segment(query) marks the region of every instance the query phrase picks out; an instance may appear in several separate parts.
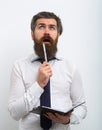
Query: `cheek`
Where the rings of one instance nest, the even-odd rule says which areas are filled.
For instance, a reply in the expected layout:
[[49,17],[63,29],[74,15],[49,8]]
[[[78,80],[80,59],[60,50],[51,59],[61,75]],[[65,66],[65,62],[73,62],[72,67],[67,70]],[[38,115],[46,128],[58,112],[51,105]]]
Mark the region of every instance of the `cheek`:
[[54,38],[58,37],[58,33],[56,31],[52,31],[54,32],[50,33]]
[[57,33],[53,33],[55,34],[52,34],[52,36],[54,40],[58,38],[58,37]]
[[36,37],[34,38],[40,39],[42,37],[42,33],[40,31],[36,31],[34,35]]

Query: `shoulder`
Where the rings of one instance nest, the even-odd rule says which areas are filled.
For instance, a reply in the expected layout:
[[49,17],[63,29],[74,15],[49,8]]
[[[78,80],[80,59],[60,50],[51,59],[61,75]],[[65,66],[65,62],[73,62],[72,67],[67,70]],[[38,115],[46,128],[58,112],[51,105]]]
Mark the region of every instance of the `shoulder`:
[[61,68],[72,75],[72,76],[77,72],[79,71],[77,65],[71,60],[60,57],[57,57],[58,59],[57,63],[60,67]]
[[17,67],[21,66],[19,67],[31,64],[33,59],[34,59],[34,54],[31,54],[25,57],[21,58],[20,58],[14,61],[13,66],[19,66]]
[[60,57],[57,57],[58,60],[60,64],[64,65],[69,68],[71,69],[75,69],[76,68],[76,64],[71,61],[71,60]]

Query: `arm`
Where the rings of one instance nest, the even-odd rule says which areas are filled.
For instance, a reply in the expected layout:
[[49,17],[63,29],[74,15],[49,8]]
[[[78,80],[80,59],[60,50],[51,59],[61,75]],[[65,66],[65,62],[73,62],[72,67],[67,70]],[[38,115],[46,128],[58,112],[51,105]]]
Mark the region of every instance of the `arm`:
[[10,96],[8,104],[8,109],[12,117],[16,120],[18,120],[27,114],[36,106],[39,101],[40,96],[43,92],[43,90],[39,85],[37,82],[34,82],[31,87],[26,90],[25,87],[24,80],[23,82],[23,77],[20,65],[17,61],[17,63],[15,63],[12,70],[11,79],[10,95]]
[[[85,101],[84,89],[83,88],[81,77],[77,69],[75,68],[73,72],[72,79],[72,83],[70,91],[71,92],[71,96],[72,104],[74,105],[78,103],[80,103],[84,101]],[[82,104],[82,105],[74,109],[74,110],[71,115],[70,119],[70,123],[72,124],[76,124],[80,123],[80,121],[86,117],[87,110],[86,105],[87,104]]]

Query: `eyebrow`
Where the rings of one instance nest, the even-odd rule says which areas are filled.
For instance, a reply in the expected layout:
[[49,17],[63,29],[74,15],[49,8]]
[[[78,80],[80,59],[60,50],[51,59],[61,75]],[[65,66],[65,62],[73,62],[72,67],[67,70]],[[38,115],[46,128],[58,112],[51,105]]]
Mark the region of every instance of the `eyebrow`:
[[[55,24],[50,24],[47,26],[52,26],[57,27]],[[40,24],[36,24],[39,25],[47,25],[43,23],[38,23]]]

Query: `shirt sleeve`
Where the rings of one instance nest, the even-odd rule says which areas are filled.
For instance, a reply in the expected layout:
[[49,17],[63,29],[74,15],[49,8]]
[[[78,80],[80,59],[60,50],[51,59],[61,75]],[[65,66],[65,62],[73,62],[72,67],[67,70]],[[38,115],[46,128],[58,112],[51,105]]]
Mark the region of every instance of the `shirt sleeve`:
[[[77,69],[76,68],[75,66],[72,76],[72,80],[71,91],[70,89],[71,96],[72,104],[75,105],[79,103],[85,102],[85,98],[83,86],[81,77]],[[84,119],[86,117],[87,109],[86,104],[87,103],[83,104],[80,106],[74,109],[74,110],[71,115],[70,122],[70,124],[77,124],[81,122],[83,118]]]
[[11,80],[10,91],[10,95],[8,103],[8,109],[12,117],[16,120],[18,120],[29,113],[29,111],[31,111],[37,104],[41,94],[42,94],[44,90],[39,86],[37,82],[34,82],[31,86],[31,87],[26,90],[25,89],[24,83],[23,81],[22,74],[19,64],[16,62],[13,67],[11,75]]

